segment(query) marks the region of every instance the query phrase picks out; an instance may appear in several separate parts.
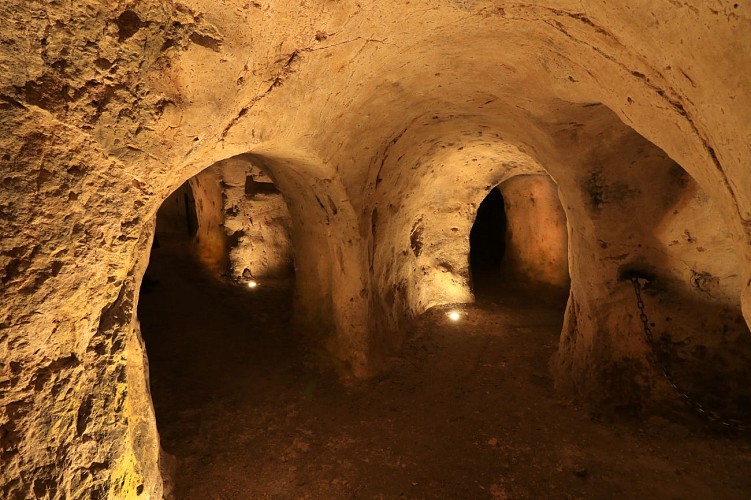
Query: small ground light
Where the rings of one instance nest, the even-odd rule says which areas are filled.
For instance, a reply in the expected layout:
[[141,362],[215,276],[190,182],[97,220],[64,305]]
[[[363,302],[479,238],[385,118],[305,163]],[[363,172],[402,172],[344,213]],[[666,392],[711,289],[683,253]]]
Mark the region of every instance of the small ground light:
[[448,314],[448,318],[452,321],[458,321],[461,317],[461,313],[457,311],[453,310],[455,311],[450,311]]
[[259,285],[258,284],[255,280],[252,280],[247,283],[247,285],[250,289],[255,288]]

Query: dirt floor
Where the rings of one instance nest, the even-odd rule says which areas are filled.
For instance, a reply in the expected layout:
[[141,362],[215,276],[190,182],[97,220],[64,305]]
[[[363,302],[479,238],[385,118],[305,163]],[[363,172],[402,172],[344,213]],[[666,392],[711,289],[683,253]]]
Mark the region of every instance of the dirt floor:
[[342,387],[332,375],[316,371],[309,362],[298,331],[288,330],[292,289],[285,283],[262,283],[255,291],[216,281],[200,271],[187,252],[176,250],[175,242],[162,238],[160,249],[154,252],[148,276],[159,281],[143,293],[138,310],[150,362],[152,391],[163,448],[174,457],[174,491],[176,499],[392,499],[401,498],[492,499],[559,498],[712,499],[751,498],[751,438],[718,434],[696,424],[688,426],[657,417],[641,422],[595,417],[554,391],[547,364],[556,347],[562,319],[561,306],[539,306],[536,301],[501,298],[463,309],[465,316],[457,323],[450,322],[443,311],[431,311],[418,321],[411,339],[383,374],[354,387]]

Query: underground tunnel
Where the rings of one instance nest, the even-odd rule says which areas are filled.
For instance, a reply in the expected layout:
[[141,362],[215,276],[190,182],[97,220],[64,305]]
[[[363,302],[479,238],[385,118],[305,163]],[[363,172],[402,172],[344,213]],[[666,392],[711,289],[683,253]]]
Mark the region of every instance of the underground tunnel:
[[508,180],[490,190],[479,206],[469,236],[469,253],[471,281],[473,294],[476,300],[491,299],[500,292],[514,290],[517,294],[526,295],[528,300],[553,301],[564,307],[568,289],[568,270],[566,217],[559,200],[555,183],[547,175],[520,175]]
[[751,24],[743,3],[564,2],[317,2],[91,1],[85,5],[10,1],[0,7],[7,26],[0,30],[0,145],[0,497],[7,498],[90,499],[95,498],[746,498],[751,490],[751,364],[751,192],[748,112],[751,108]]

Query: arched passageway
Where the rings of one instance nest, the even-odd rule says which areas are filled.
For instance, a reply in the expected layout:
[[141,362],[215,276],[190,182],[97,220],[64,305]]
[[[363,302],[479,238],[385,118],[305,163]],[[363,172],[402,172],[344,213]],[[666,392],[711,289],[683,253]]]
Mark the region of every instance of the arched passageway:
[[[288,324],[291,318],[294,277],[289,211],[278,189],[264,171],[244,157],[222,161],[191,178],[165,200],[156,216],[156,228],[138,307],[138,316],[149,362],[150,389],[162,446],[162,467],[168,490],[176,498],[207,498],[230,462],[251,467],[256,451],[238,448],[237,438],[256,417],[246,415],[238,421],[237,411],[265,412],[283,384],[288,371],[300,370],[306,361],[302,354],[302,337],[289,334]],[[190,478],[194,476],[212,478],[197,485]]]
[[[615,491],[641,496],[657,495],[670,496],[685,492],[683,475],[664,477],[665,467],[685,467],[692,475],[702,474],[686,456],[703,463],[719,464],[737,476],[744,468],[693,436],[671,434],[672,424],[657,420],[643,431],[650,435],[649,445],[629,433],[594,422],[576,406],[556,395],[546,363],[556,348],[562,320],[560,311],[523,299],[524,307],[466,308],[460,322],[449,321],[438,308],[418,318],[412,335],[381,376],[344,389],[334,373],[314,369],[304,331],[288,327],[292,304],[289,286],[259,279],[260,286],[251,290],[240,275],[240,287],[230,274],[221,279],[184,228],[174,232],[158,226],[159,248],[153,249],[148,274],[156,283],[139,300],[139,317],[149,359],[151,387],[162,448],[162,469],[168,488],[178,499],[302,497],[325,498],[422,496],[484,499],[488,494],[545,497],[565,489],[587,497],[604,497]],[[709,495],[720,486],[722,478],[709,475],[695,491]],[[623,467],[642,478],[635,485]]]
[[556,184],[546,174],[532,175],[515,175],[493,188],[479,205],[469,236],[469,258],[473,295],[479,300],[496,298],[504,292],[527,295],[528,300],[538,300],[546,303],[557,302],[562,308],[568,293],[569,282],[568,269],[568,241],[566,216],[559,200]]
[[[176,192],[190,189],[196,204],[196,237],[189,237],[189,218],[171,234],[157,226],[160,245],[153,252],[148,275],[157,283],[141,297],[139,315],[150,361],[151,387],[163,449],[164,476],[172,481],[179,498],[204,498],[217,493],[239,496],[397,496],[406,490],[425,496],[482,497],[488,486],[510,494],[545,496],[562,489],[600,497],[614,491],[634,491],[630,477],[617,475],[615,463],[626,464],[645,478],[643,495],[659,484],[665,496],[684,492],[681,478],[666,481],[650,463],[672,464],[677,449],[731,469],[733,465],[699,440],[689,443],[661,435],[668,424],[657,419],[649,450],[623,452],[639,448],[633,435],[599,427],[554,391],[547,364],[561,343],[562,310],[543,301],[545,290],[568,285],[567,230],[556,184],[544,173],[509,176],[491,190],[490,218],[473,211],[461,212],[466,232],[452,231],[456,219],[428,218],[429,211],[416,214],[420,222],[403,240],[419,263],[439,262],[435,284],[447,283],[453,260],[467,262],[472,251],[453,242],[471,240],[471,223],[506,221],[506,231],[495,233],[492,250],[503,249],[503,257],[487,252],[495,276],[514,285],[495,289],[493,300],[459,306],[459,321],[445,317],[445,307],[430,309],[412,323],[414,330],[384,366],[382,375],[344,390],[333,372],[316,370],[305,325],[289,325],[292,309],[290,281],[276,287],[261,279],[264,260],[254,257],[275,252],[255,239],[251,253],[233,252],[233,246],[252,236],[238,225],[237,214],[251,214],[252,208],[238,206],[240,199],[254,203],[280,193],[258,177],[227,177],[228,163],[223,162],[223,173],[209,168]],[[660,228],[648,230],[662,240],[712,203],[670,162],[667,177],[677,180],[653,214]],[[499,452],[533,464],[514,476],[521,486],[504,483],[504,466],[497,461]],[[653,277],[678,271],[676,261],[648,255]],[[163,210],[157,221],[178,221],[192,210],[172,201],[178,213],[169,218]],[[474,182],[461,202],[471,206],[483,189]],[[604,477],[587,485],[581,480],[599,467]],[[691,369],[677,372],[696,388]],[[711,478],[702,479],[707,495],[716,487]],[[689,248],[672,245],[670,251],[684,257]],[[542,483],[538,477],[542,471],[557,471]],[[649,297],[660,303],[659,290],[650,290]],[[261,286],[251,289],[246,284],[257,279]],[[453,240],[433,236],[458,233]],[[692,230],[700,238],[711,237],[700,230]],[[741,395],[734,383],[726,389]],[[249,163],[247,155],[232,162]],[[581,440],[594,432],[597,440]],[[723,238],[721,229],[712,238]]]
[[506,252],[506,229],[507,223],[503,197],[500,190],[495,186],[480,204],[469,237],[470,250],[469,254],[471,277],[474,295],[477,297],[490,290],[501,280],[501,264]]

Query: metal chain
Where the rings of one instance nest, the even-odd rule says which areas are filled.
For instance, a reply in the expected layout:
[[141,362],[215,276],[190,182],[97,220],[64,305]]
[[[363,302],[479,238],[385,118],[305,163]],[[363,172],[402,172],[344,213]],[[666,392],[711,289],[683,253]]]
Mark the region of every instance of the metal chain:
[[706,408],[678,386],[675,382],[672,373],[665,363],[661,362],[656,346],[651,326],[645,311],[645,306],[641,292],[642,290],[639,278],[634,276],[630,278],[633,285],[639,312],[639,318],[643,325],[643,332],[649,346],[653,365],[660,370],[663,376],[667,382],[685,404],[702,417],[711,422],[732,430],[739,431],[748,431],[751,426],[735,419],[724,418],[715,412]]

